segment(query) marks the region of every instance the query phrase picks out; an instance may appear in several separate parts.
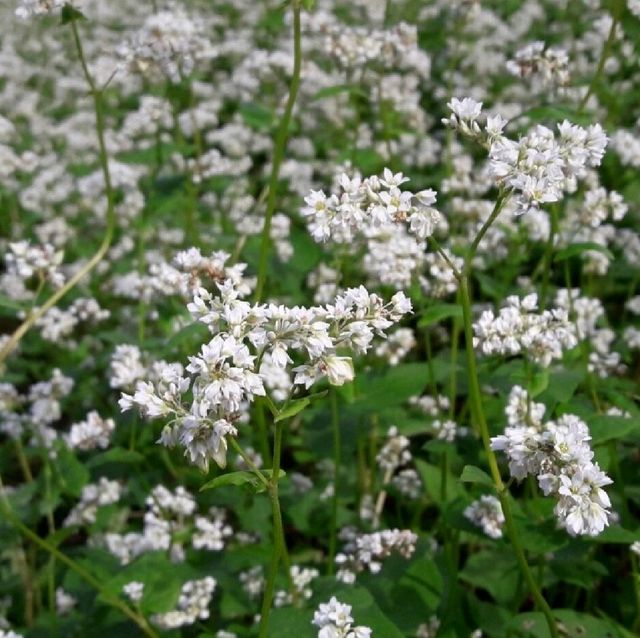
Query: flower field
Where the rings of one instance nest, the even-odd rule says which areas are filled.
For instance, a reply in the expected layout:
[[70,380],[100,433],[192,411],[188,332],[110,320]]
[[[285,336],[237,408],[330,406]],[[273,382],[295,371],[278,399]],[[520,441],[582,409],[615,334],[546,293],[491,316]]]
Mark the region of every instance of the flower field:
[[0,14],[0,638],[634,638],[640,630],[640,1],[633,0],[3,0]]

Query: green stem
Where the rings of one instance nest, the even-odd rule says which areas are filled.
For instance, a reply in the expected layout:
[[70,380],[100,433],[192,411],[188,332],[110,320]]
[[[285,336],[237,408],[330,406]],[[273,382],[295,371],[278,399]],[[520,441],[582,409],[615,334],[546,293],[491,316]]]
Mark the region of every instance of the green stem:
[[495,454],[491,447],[490,436],[484,410],[475,353],[473,346],[472,307],[469,283],[469,276],[472,262],[480,242],[508,198],[508,194],[501,193],[498,197],[494,209],[474,240],[465,261],[464,273],[460,280],[460,292],[463,314],[470,404],[473,421],[479,431],[494,484],[504,513],[506,529],[524,579],[537,605],[544,615],[552,638],[560,638],[551,608],[540,591],[528,563],[512,514],[508,490],[502,480]]
[[267,272],[270,238],[271,222],[276,206],[277,185],[281,166],[284,156],[292,114],[300,83],[301,69],[301,0],[292,0],[293,14],[293,56],[294,60],[292,77],[289,89],[289,94],[284,113],[276,135],[272,165],[269,183],[269,187],[266,211],[262,233],[257,283],[255,293],[255,300],[260,301],[263,295]]
[[104,119],[102,97],[102,91],[98,89],[88,68],[75,20],[70,23],[77,52],[90,93],[93,99],[96,122],[96,130],[99,148],[99,159],[105,184],[105,193],[107,200],[107,210],[106,214],[107,226],[103,240],[96,252],[83,267],[78,270],[62,287],[55,292],[37,309],[26,318],[7,340],[0,350],[0,366],[13,351],[30,328],[50,309],[54,306],[90,272],[95,268],[105,255],[111,244],[115,229],[114,193],[112,186],[108,162],[108,158],[104,136]]
[[268,492],[271,504],[273,523],[273,543],[269,570],[262,602],[259,629],[259,638],[267,638],[269,618],[275,590],[275,584],[280,560],[284,555],[285,542],[280,503],[278,495],[278,480],[280,471],[283,429],[284,425],[282,421],[275,423],[274,444],[272,472],[268,485]]
[[540,305],[541,311],[545,309],[547,302],[551,268],[555,238],[558,228],[558,218],[555,205],[552,205],[550,209],[550,227],[549,236],[545,245],[544,264],[543,277],[541,293],[541,301]]
[[26,482],[30,483],[34,480],[27,457],[26,456],[21,440],[18,437],[15,441],[16,452],[20,466]]
[[0,479],[0,503],[3,515],[24,537],[56,559],[63,563],[98,592],[106,603],[118,609],[138,626],[144,634],[150,638],[159,638],[158,634],[152,629],[144,617],[134,611],[126,604],[104,587],[102,583],[81,565],[62,552],[58,548],[39,536],[28,527],[16,516],[6,495],[1,477]]
[[337,393],[333,387],[330,390],[331,424],[333,437],[334,467],[334,471],[333,492],[331,506],[331,522],[329,544],[328,564],[327,569],[330,576],[334,571],[334,562],[336,553],[337,545],[338,509],[338,496],[339,478],[341,458],[341,445],[339,415],[338,408]]
[[[464,269],[462,275],[469,277],[468,276],[472,267],[472,263],[480,243],[486,233],[497,218],[504,205],[510,197],[510,192],[501,190],[499,191],[493,210],[478,232],[472,243],[468,253],[465,259]],[[457,272],[455,269],[454,274]]]
[[269,481],[252,460],[245,452],[239,444],[236,439],[230,437],[228,440],[233,448],[242,458],[250,469],[252,470],[267,489],[269,488]]
[[604,43],[595,73],[592,78],[587,91],[580,103],[578,107],[578,113],[582,112],[586,106],[590,97],[594,93],[596,86],[600,79],[604,71],[605,64],[609,56],[616,37],[617,28],[621,18],[622,10],[624,6],[624,0],[614,0],[614,7],[612,13],[612,21],[607,38]]

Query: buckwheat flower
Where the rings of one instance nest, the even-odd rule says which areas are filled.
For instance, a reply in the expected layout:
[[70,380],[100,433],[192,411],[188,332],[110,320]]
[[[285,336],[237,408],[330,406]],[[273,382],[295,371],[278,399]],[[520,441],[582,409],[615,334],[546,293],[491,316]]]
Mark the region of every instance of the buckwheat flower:
[[131,581],[123,586],[123,592],[128,599],[133,603],[136,604],[142,600],[144,592],[144,583],[137,581]]
[[199,516],[195,516],[195,530],[192,537],[192,544],[195,549],[206,549],[210,551],[221,551],[225,546],[225,540],[233,534],[233,529],[226,521],[226,512],[218,508],[211,508],[207,517]]
[[265,586],[265,581],[263,566],[257,565],[239,574],[239,579],[243,589],[248,596],[253,599],[257,599],[261,596]]
[[[537,477],[538,483],[544,494],[554,496],[557,501],[554,511],[560,525],[572,535],[597,535],[608,525],[611,514],[609,497],[602,488],[613,482],[593,461],[593,453],[589,444],[590,437],[588,427],[579,417],[565,413],[555,421],[542,422],[530,416],[534,410],[542,417],[542,411],[535,407],[526,413],[520,407],[515,415],[511,408],[510,425],[505,430],[505,434],[491,438],[492,449],[504,451],[509,459],[509,468],[512,475],[519,480],[530,474]],[[515,396],[523,397],[521,388]],[[531,400],[526,396],[527,403]]]
[[640,557],[640,541],[634,541],[630,546],[630,550],[635,554]]
[[518,50],[513,59],[507,62],[506,67],[511,74],[524,78],[540,77],[544,85],[564,86],[569,82],[568,54],[565,50],[553,47],[546,47],[544,42],[536,41]]
[[385,359],[390,366],[395,366],[416,346],[416,340],[413,331],[409,328],[400,328],[393,333],[375,349],[376,355]]
[[398,434],[398,430],[396,426],[391,426],[387,433],[387,438],[384,445],[376,456],[376,460],[380,467],[384,470],[385,474],[390,476],[399,467],[412,461],[412,455],[409,449],[410,442],[407,437]]
[[505,521],[500,502],[497,498],[491,495],[482,495],[480,499],[475,501],[464,510],[464,516],[474,524],[482,528],[483,532],[493,539],[502,538],[502,527]]
[[460,428],[455,421],[449,419],[445,420],[437,419],[433,421],[432,425],[437,434],[437,438],[449,442],[453,442],[458,435],[466,433],[466,428]]
[[370,628],[363,626],[352,626],[354,620],[351,614],[352,607],[350,605],[341,603],[335,597],[331,597],[329,602],[320,604],[318,608],[314,613],[312,624],[319,628],[318,638],[370,638],[372,631]]
[[413,500],[419,499],[423,491],[423,484],[417,472],[412,468],[408,468],[399,471],[391,480],[391,484],[404,496]]
[[436,638],[440,627],[440,620],[436,616],[432,616],[427,623],[422,623],[418,628],[416,634],[416,638]]
[[26,282],[35,276],[50,282],[57,288],[61,287],[66,280],[60,269],[63,258],[63,252],[55,249],[53,245],[47,244],[32,246],[28,241],[10,242],[5,258],[6,267],[8,275],[13,275]]
[[376,176],[363,179],[357,174],[351,178],[345,174],[340,175],[337,181],[338,192],[327,197],[322,191],[313,191],[305,199],[306,206],[302,208],[301,213],[307,220],[310,232],[316,241],[321,242],[330,239],[338,243],[350,243],[357,234],[361,234],[370,229],[383,227],[387,224],[407,224],[408,231],[419,240],[423,240],[432,234],[440,218],[440,214],[433,206],[436,200],[436,193],[432,190],[426,190],[416,193],[402,190],[398,187],[408,180],[400,173],[394,174],[386,168],[382,180]]
[[546,310],[539,314],[534,312],[537,306],[537,295],[533,293],[521,299],[513,295],[506,299],[506,304],[500,311],[497,317],[489,310],[483,312],[474,326],[474,347],[478,347],[486,355],[496,354],[507,355],[525,354],[531,359],[544,367],[549,366],[552,360],[561,358],[564,350],[573,348],[578,342],[573,324],[569,321],[567,313],[564,309]]
[[140,350],[137,346],[125,344],[118,344],[111,357],[110,366],[110,376],[109,380],[111,388],[126,389],[133,389],[137,381],[143,379],[146,373],[146,369],[142,362],[142,356]]
[[87,416],[85,420],[72,425],[70,431],[65,437],[65,441],[70,448],[85,451],[99,448],[104,449],[108,447],[111,435],[115,429],[115,422],[111,419],[104,419],[95,411],[91,411]]
[[[314,568],[305,568],[298,565],[292,565],[290,569],[290,574],[291,582],[296,591],[299,600],[308,600],[313,594],[312,590],[309,586],[319,575],[319,571]],[[275,593],[274,602],[274,607],[281,607],[293,604],[293,597],[290,591],[280,590]]]
[[353,363],[350,357],[342,357],[332,356],[321,359],[320,368],[326,375],[329,381],[332,385],[340,386],[353,380],[355,375]]
[[443,118],[442,123],[446,126],[460,130],[464,135],[476,136],[480,136],[480,127],[477,121],[482,112],[482,102],[478,102],[471,98],[465,98],[461,99],[453,98],[446,104],[452,113],[448,118]]
[[188,581],[182,587],[176,610],[153,615],[150,620],[161,629],[168,630],[194,624],[199,620],[206,620],[210,616],[209,607],[217,582],[213,577],[206,577],[199,580]]
[[75,525],[89,525],[95,522],[99,508],[116,503],[120,500],[123,492],[122,485],[117,481],[112,481],[102,476],[97,483],[88,484],[83,487],[80,500],[74,507],[63,522],[63,526],[67,527]]
[[11,630],[8,630],[0,629],[0,638],[23,638],[23,635],[15,632]]
[[65,591],[62,587],[58,587],[55,592],[56,612],[60,615],[64,615],[70,613],[77,604],[77,599],[72,596]]
[[409,530],[389,529],[362,535],[352,528],[344,528],[340,533],[339,537],[345,544],[335,559],[338,570],[335,577],[340,581],[349,584],[353,584],[358,573],[367,570],[373,574],[379,573],[383,565],[383,560],[392,554],[397,553],[406,559],[410,558],[413,554],[417,540],[417,535]]
[[15,12],[16,16],[23,19],[27,19],[33,16],[41,16],[58,10],[67,5],[71,6],[76,9],[81,9],[84,0],[20,0],[20,3]]

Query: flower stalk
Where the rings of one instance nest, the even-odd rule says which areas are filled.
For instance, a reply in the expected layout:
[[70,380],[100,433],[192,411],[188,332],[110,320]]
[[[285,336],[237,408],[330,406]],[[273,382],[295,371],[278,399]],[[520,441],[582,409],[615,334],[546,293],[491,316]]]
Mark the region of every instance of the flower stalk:
[[103,105],[103,90],[98,87],[88,67],[76,22],[75,17],[70,20],[70,25],[77,54],[93,101],[96,123],[96,129],[99,151],[99,161],[103,174],[107,204],[106,219],[107,225],[103,239],[98,249],[85,265],[81,268],[60,288],[56,291],[38,308],[32,311],[11,335],[0,349],[0,366],[15,349],[32,326],[53,307],[89,273],[99,264],[107,252],[113,239],[116,223],[114,206],[115,200],[111,179],[104,133],[105,129]]
[[281,166],[284,156],[292,114],[300,85],[301,67],[301,0],[292,0],[293,16],[293,70],[289,90],[289,94],[285,109],[276,134],[274,151],[268,189],[267,203],[261,240],[257,284],[255,291],[255,301],[260,301],[263,296],[267,273],[268,261],[271,240],[270,236],[271,224],[276,206],[277,187]]

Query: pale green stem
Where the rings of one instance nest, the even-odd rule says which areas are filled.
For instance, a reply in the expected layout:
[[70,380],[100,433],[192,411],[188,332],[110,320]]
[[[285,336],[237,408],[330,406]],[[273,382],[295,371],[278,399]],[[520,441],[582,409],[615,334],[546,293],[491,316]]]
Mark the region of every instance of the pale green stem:
[[113,238],[115,227],[114,196],[108,162],[108,158],[104,136],[104,119],[102,97],[102,92],[97,87],[88,67],[77,28],[76,21],[72,19],[70,23],[77,52],[93,101],[96,120],[96,130],[99,148],[99,158],[105,184],[105,192],[107,200],[107,211],[106,216],[107,226],[104,237],[97,251],[82,268],[77,271],[62,287],[55,292],[38,308],[33,311],[18,327],[0,349],[0,366],[13,351],[30,328],[50,309],[54,306],[90,272],[94,269],[107,253]]
[[578,113],[581,113],[587,105],[589,99],[594,92],[597,84],[599,82],[604,71],[605,64],[611,52],[611,49],[615,41],[617,29],[621,18],[621,14],[625,4],[624,0],[614,0],[614,5],[612,13],[612,21],[607,38],[604,43],[595,73],[592,78],[587,91],[580,103],[578,107]]
[[16,516],[6,495],[1,477],[0,480],[0,502],[3,515],[24,537],[67,566],[98,592],[106,603],[116,608],[138,625],[142,632],[150,638],[159,638],[157,633],[150,626],[144,617],[134,611],[124,602],[107,590],[100,581],[81,565],[62,552],[58,548],[39,536],[28,527]]
[[261,241],[257,283],[255,293],[255,301],[261,301],[266,280],[270,245],[270,234],[272,218],[276,207],[277,186],[282,162],[284,158],[285,150],[292,114],[300,83],[301,69],[301,0],[292,0],[293,16],[293,72],[289,89],[289,94],[285,109],[276,136],[270,177],[267,203]]
[[340,428],[337,395],[336,390],[332,387],[330,391],[331,423],[333,438],[334,465],[333,490],[331,505],[331,522],[329,542],[328,568],[328,574],[332,575],[334,571],[334,564],[337,546],[338,506],[339,479],[341,459],[341,445]]
[[278,482],[280,470],[283,432],[284,423],[280,421],[275,423],[274,444],[272,472],[268,485],[268,492],[271,504],[273,523],[273,542],[270,565],[262,601],[259,629],[259,638],[267,638],[270,612],[275,591],[275,583],[280,561],[283,556],[283,550],[285,542],[281,511],[278,493]]
[[559,638],[558,630],[550,607],[540,590],[529,566],[512,514],[508,490],[502,480],[495,454],[491,447],[490,436],[484,410],[475,352],[473,346],[472,303],[469,285],[469,276],[472,263],[481,240],[497,217],[509,194],[500,192],[493,211],[476,236],[466,257],[463,275],[460,280],[460,294],[462,304],[471,413],[480,434],[492,478],[503,510],[508,537],[514,550],[517,561],[525,581],[537,605],[544,615],[552,638]]

